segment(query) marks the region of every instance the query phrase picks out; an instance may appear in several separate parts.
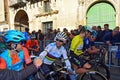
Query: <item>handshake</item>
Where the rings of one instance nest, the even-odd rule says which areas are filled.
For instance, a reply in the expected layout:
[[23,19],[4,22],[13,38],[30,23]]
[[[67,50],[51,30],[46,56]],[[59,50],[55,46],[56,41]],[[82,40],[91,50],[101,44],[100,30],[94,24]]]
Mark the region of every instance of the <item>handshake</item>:
[[35,68],[39,68],[42,64],[42,59],[40,57],[36,57],[33,62],[33,64],[37,67]]

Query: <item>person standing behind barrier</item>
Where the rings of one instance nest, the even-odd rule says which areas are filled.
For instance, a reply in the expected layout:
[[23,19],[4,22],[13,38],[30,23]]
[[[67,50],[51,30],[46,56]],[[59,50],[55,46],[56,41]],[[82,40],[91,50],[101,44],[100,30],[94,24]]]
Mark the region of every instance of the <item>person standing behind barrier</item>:
[[45,37],[45,46],[44,47],[50,43],[53,42],[54,38],[54,35],[52,29],[47,29],[47,34],[46,32],[44,39]]
[[96,29],[97,33],[97,36],[95,41],[98,42],[102,42],[102,36],[103,38],[102,33],[102,31],[101,26],[97,26],[97,31]]
[[40,52],[42,52],[44,48],[43,46],[44,40],[43,42],[44,38],[44,35],[39,28],[37,35],[37,39],[39,42],[40,48]]
[[112,32],[111,28],[110,30],[109,28],[109,24],[104,24],[104,30],[102,32],[102,36],[103,36],[107,33]]
[[30,37],[29,28],[27,26],[25,29],[25,33],[24,31],[23,33],[25,37],[25,39],[26,41],[30,39]]
[[[103,37],[103,39],[104,43],[108,45],[108,47],[113,45],[114,44],[116,43],[114,42],[119,42],[120,38],[119,31],[117,28],[114,28],[112,32],[106,33]],[[113,64],[112,61],[112,54],[111,56],[111,62],[110,60],[111,64]],[[109,60],[109,51],[108,53],[108,60]],[[108,61],[108,62],[109,62],[109,61]]]

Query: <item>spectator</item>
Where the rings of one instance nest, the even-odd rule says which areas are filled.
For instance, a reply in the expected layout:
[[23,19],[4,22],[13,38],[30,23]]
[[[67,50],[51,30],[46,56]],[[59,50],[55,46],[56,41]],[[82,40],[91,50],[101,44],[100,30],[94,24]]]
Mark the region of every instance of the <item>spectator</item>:
[[102,36],[103,38],[101,26],[97,26],[97,31],[96,29],[97,33],[97,36],[95,41],[98,42],[102,42]]
[[52,29],[47,29],[47,33],[45,35],[45,46],[52,42],[53,42],[54,36]]
[[37,55],[35,56],[39,55],[38,52],[39,54],[39,49],[40,49],[38,40],[36,40],[36,38],[35,34],[31,34],[30,39],[26,42],[26,46],[30,52],[30,55]]
[[111,28],[110,30],[109,28],[109,24],[104,24],[104,30],[102,32],[102,36],[103,36],[107,33],[112,32]]
[[37,37],[38,42],[39,41],[40,48],[40,52],[42,52],[44,48],[43,46],[44,40],[44,34],[40,31],[42,30],[38,30]]
[[25,33],[24,31],[23,33],[25,37],[25,39],[26,41],[30,39],[30,37],[29,28],[27,26],[25,29]]
[[[115,42],[119,42],[119,39],[120,39],[119,30],[116,28],[111,32],[106,33],[103,37],[103,40],[105,42],[105,44],[107,44],[108,46],[112,46]],[[111,63],[110,64],[114,64],[112,63],[112,55],[111,55],[111,61],[110,61]],[[109,57],[109,54],[108,54],[108,60],[110,59]],[[109,61],[108,62],[109,62]]]

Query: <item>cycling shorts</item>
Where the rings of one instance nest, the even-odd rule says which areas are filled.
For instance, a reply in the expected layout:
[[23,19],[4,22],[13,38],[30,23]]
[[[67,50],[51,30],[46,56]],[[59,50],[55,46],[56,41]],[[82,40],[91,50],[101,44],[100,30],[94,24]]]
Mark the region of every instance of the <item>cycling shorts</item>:
[[76,65],[81,68],[83,67],[83,66],[86,62],[86,60],[79,57],[80,56],[75,55],[73,51],[70,51],[70,55],[71,59],[70,57],[70,62]]

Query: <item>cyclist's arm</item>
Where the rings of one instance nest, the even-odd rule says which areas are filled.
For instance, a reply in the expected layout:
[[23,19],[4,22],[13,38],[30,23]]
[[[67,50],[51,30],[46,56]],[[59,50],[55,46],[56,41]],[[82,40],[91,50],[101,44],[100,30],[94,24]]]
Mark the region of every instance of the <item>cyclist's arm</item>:
[[103,36],[103,41],[108,45],[112,45],[111,40],[112,39],[110,35],[110,32],[108,35],[108,33]]
[[6,65],[7,67],[5,60],[1,58],[0,59],[0,69],[6,69]]
[[47,45],[43,52],[41,52],[39,56],[40,56],[42,60],[44,59],[47,54],[48,53],[49,53],[52,47],[51,45]]
[[91,46],[93,47],[87,49],[88,53],[92,54],[96,53],[101,49],[97,49],[95,46]]
[[71,68],[71,65],[67,55],[67,52],[65,51],[63,51],[63,57],[65,61],[66,67]]
[[30,75],[35,73],[36,71],[37,73],[37,67],[36,69],[35,65],[31,64],[33,65],[31,65],[24,69],[20,71],[17,71],[5,69],[0,69],[0,79],[3,80],[22,80],[26,78]]

